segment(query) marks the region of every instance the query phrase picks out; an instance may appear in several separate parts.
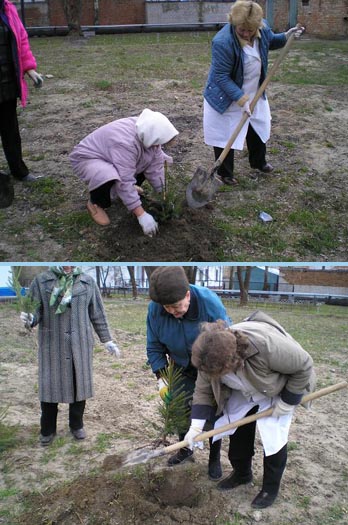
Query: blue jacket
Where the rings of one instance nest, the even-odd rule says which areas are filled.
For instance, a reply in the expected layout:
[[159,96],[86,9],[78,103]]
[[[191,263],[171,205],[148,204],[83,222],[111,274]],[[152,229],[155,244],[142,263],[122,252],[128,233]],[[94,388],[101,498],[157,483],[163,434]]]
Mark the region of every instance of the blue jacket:
[[190,285],[191,299],[189,308],[187,312],[183,317],[179,319],[166,312],[162,305],[154,302],[150,302],[148,310],[147,321],[147,351],[148,361],[154,373],[166,367],[167,365],[167,356],[173,359],[175,363],[182,367],[186,367],[190,364],[191,350],[192,345],[199,333],[199,327],[202,322],[213,322],[219,319],[225,320],[229,325],[232,324],[220,299],[217,295],[208,288]]
[[[234,25],[226,24],[215,36],[212,41],[212,60],[210,69],[204,92],[204,97],[211,106],[221,114],[225,112],[232,102],[239,100],[245,94],[241,89],[243,82],[243,51],[235,31]],[[268,65],[268,51],[284,47],[286,40],[285,33],[274,34],[265,20],[263,20],[264,26],[260,31],[261,37],[259,41],[262,66],[261,70],[260,85],[266,76]]]

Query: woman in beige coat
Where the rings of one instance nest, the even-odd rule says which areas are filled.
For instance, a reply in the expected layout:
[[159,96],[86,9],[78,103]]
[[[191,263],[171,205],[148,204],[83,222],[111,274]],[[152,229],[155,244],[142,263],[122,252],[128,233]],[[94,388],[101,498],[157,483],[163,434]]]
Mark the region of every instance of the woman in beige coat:
[[256,426],[259,431],[264,450],[264,468],[262,489],[252,502],[253,508],[264,508],[270,506],[277,497],[283,472],[286,466],[288,434],[294,409],[301,401],[303,395],[313,390],[315,382],[312,357],[274,319],[261,312],[256,312],[244,321],[227,328],[223,322],[205,323],[192,348],[192,363],[198,370],[191,414],[191,427],[185,438],[191,447],[200,445],[192,440],[201,433],[205,421],[215,415],[222,415],[215,424],[215,428],[274,406],[273,415],[214,437],[219,440],[224,435],[230,435],[229,458],[234,471],[217,485],[220,490],[229,490],[252,481],[252,463]]

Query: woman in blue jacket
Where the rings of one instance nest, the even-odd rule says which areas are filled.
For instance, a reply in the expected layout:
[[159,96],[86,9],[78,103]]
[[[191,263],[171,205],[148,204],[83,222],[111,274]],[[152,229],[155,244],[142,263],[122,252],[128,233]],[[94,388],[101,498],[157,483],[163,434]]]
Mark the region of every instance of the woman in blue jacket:
[[233,143],[231,149],[218,171],[225,184],[233,185],[237,182],[234,176],[234,149],[242,150],[246,139],[251,167],[266,173],[272,172],[273,168],[266,160],[266,143],[270,137],[271,117],[268,101],[265,93],[258,101],[251,116],[249,104],[266,76],[268,63],[268,52],[284,46],[291,33],[295,32],[296,37],[300,36],[304,28],[294,27],[285,32],[274,34],[264,18],[261,6],[251,0],[238,0],[233,4],[228,17],[228,23],[217,33],[212,42],[212,61],[204,93],[204,140],[207,145],[213,146],[215,159],[219,157],[245,111],[250,117]]
[[[190,285],[184,269],[179,266],[170,266],[168,267],[159,267],[151,274],[149,291],[152,301],[149,305],[147,320],[147,354],[149,363],[157,378],[159,393],[163,399],[168,391],[167,387],[161,376],[170,359],[180,368],[182,375],[182,385],[187,397],[187,405],[190,407],[198,371],[191,365],[191,349],[194,342],[199,333],[200,324],[205,321],[212,322],[220,319],[232,324],[221,301],[216,294],[207,288]],[[221,439],[215,442],[211,440],[208,471],[209,478],[215,481],[222,477],[220,458]],[[188,448],[182,448],[168,460],[168,466],[174,466],[192,457],[193,452]],[[185,430],[179,433],[179,440],[183,440],[186,433]],[[187,430],[191,424],[188,419]]]

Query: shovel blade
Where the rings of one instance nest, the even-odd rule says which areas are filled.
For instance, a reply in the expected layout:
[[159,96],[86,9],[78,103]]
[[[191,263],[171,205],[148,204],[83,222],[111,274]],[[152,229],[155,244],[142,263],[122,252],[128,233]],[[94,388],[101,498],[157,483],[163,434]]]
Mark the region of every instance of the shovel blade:
[[186,190],[186,197],[189,207],[194,208],[198,208],[202,207],[212,200],[217,190],[223,183],[220,178],[216,175],[214,170],[210,173],[209,173],[199,166],[194,174]]
[[164,455],[166,453],[164,449],[157,450],[149,449],[144,449],[132,451],[127,455],[122,464],[123,467],[129,467],[148,462],[148,461]]

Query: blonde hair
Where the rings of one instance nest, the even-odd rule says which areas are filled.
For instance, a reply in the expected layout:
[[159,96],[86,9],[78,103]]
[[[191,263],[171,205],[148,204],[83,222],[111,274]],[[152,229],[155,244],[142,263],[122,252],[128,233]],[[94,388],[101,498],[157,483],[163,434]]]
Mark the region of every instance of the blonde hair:
[[249,342],[247,337],[239,331],[228,328],[224,321],[220,320],[213,323],[202,323],[201,328],[201,332],[195,341],[192,347],[192,364],[199,370],[206,373],[211,376],[217,377],[229,372],[234,372],[242,367],[249,347]]
[[238,26],[240,25],[244,26],[246,30],[255,31],[263,27],[263,11],[261,6],[254,1],[250,0],[237,0],[232,6],[229,13],[228,18],[229,23],[234,26]]

